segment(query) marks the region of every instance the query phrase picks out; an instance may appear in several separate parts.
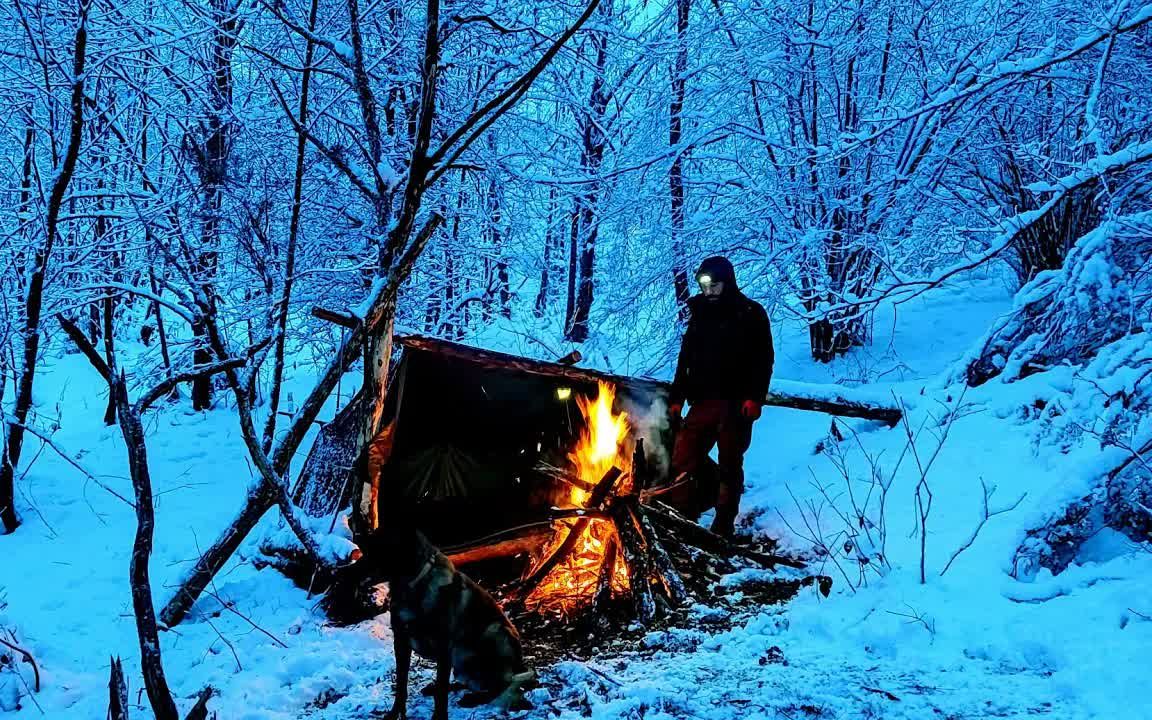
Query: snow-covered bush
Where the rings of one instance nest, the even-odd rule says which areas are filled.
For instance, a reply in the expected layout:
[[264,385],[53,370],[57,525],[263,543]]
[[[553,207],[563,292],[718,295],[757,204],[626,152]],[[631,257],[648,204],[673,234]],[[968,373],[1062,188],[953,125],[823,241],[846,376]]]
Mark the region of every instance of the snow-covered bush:
[[1108,219],[1078,241],[1061,270],[1042,273],[1019,292],[1013,313],[988,334],[976,355],[964,368],[969,385],[979,385],[997,377],[1005,383],[1061,365],[1074,367],[1064,391],[1038,404],[1037,441],[1051,443],[1065,451],[1085,442],[1097,443],[1101,450],[1113,453],[1105,459],[1099,482],[1078,499],[1054,511],[1047,521],[1028,532],[1016,553],[1013,572],[1019,577],[1031,577],[1042,567],[1059,573],[1074,561],[1082,544],[1103,528],[1110,527],[1139,542],[1152,540],[1152,469],[1147,452],[1152,448],[1152,233],[1152,211],[1145,210]]
[[968,385],[978,386],[1000,375],[1005,382],[1060,364],[1080,364],[1092,358],[1107,344],[1129,335],[1152,329],[1149,318],[1152,307],[1152,241],[1152,212],[1146,211],[1108,220],[1081,238],[1071,252],[1062,270],[1043,272],[1019,292],[1014,312],[991,331],[984,341],[977,357],[968,364],[966,371]]

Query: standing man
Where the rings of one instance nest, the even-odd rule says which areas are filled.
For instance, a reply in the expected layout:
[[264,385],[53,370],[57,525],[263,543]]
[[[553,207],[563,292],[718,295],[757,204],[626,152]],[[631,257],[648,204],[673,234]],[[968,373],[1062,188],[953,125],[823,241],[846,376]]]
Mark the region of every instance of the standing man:
[[[769,318],[763,307],[740,292],[732,264],[722,256],[704,259],[695,276],[702,292],[689,300],[690,319],[683,338],[668,411],[679,418],[686,400],[691,407],[677,434],[672,457],[672,475],[675,483],[686,479],[695,497],[689,501],[698,513],[714,505],[717,509],[711,530],[725,536],[732,536],[744,485],[743,458],[751,440],[752,424],[759,418],[766,398],[775,358]],[[708,456],[714,444],[718,451],[718,467],[714,478],[707,477],[706,468],[712,466]]]

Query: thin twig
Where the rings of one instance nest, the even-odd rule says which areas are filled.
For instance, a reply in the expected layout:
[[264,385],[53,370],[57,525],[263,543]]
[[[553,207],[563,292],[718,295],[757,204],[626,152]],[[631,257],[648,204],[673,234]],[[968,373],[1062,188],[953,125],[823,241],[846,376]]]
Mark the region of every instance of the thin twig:
[[40,691],[40,675],[38,666],[32,654],[28,651],[14,644],[15,638],[9,629],[10,638],[11,636],[14,642],[9,642],[0,636],[0,643],[21,655],[23,660],[31,665],[34,673],[34,688],[37,693]]
[[286,649],[288,648],[287,644],[270,632],[257,624],[247,616],[235,609],[231,603],[223,599],[215,592],[206,588],[205,593],[214,598],[223,607],[236,615],[252,626],[252,628],[265,635],[280,647]]
[[17,422],[15,418],[3,415],[4,423],[21,426],[25,431],[40,439],[42,443],[54,451],[63,459],[76,469],[88,479],[129,506],[134,509],[136,504],[100,481],[95,475],[84,467],[62,448],[55,443],[50,436],[30,425]]
[[983,492],[982,503],[982,517],[967,539],[951,556],[939,574],[942,578],[956,559],[973,544],[982,528],[990,518],[1016,509],[1027,496],[1027,492],[1023,493],[1013,504],[994,511],[989,511],[989,500],[996,489],[994,485],[990,490],[982,478],[980,480]]

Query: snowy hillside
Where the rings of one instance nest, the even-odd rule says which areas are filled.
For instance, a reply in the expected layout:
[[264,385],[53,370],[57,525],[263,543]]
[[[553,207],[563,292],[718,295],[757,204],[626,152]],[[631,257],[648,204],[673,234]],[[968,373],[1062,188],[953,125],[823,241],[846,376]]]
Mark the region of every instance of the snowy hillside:
[[857,0],[370,0],[12,0],[0,10],[0,720],[388,720],[466,719],[797,720],[1030,718],[1152,720],[1152,0]]
[[[1152,635],[1146,589],[1152,578],[1152,555],[1114,537],[1099,537],[1070,570],[1056,577],[1044,572],[1026,583],[1009,577],[1012,550],[1058,499],[1079,494],[1101,458],[1098,447],[1059,448],[1042,438],[1028,410],[1034,400],[1070,391],[1069,373],[1058,369],[1010,386],[991,384],[964,394],[940,379],[1009,300],[995,283],[963,288],[964,306],[987,308],[958,319],[959,288],[940,291],[910,310],[880,359],[859,354],[826,368],[783,365],[780,373],[831,381],[862,366],[910,368],[888,388],[907,404],[922,459],[934,451],[944,413],[963,405],[928,476],[934,500],[927,523],[927,584],[920,585],[914,462],[906,456],[887,491],[885,557],[853,521],[853,501],[875,519],[877,503],[868,457],[888,477],[906,443],[905,429],[838,420],[843,442],[827,439],[828,416],[773,409],[756,425],[743,522],[807,553],[817,532],[833,552],[824,569],[836,582],[830,599],[806,589],[794,602],[744,617],[730,631],[708,631],[709,608],[699,607],[700,626],[651,633],[624,654],[544,668],[532,717],[953,717],[1143,718],[1152,710],[1140,689],[1148,677],[1145,657]],[[2,622],[39,661],[43,691],[29,698],[22,686],[4,688],[8,698],[20,694],[27,709],[0,717],[24,717],[38,703],[50,718],[103,719],[110,655],[134,667],[136,638],[128,594],[131,509],[112,492],[130,497],[121,438],[99,421],[104,398],[90,366],[70,354],[49,363],[39,395],[42,411],[60,419],[52,443],[94,476],[87,477],[48,448],[18,485],[28,526],[5,542]],[[209,706],[223,719],[359,718],[390,704],[392,659],[386,617],[345,629],[327,627],[313,600],[274,571],[253,569],[254,537],[218,577],[190,620],[162,635],[166,669],[183,708],[206,683],[221,691]],[[172,406],[148,417],[159,529],[152,565],[158,604],[184,568],[231,518],[253,478],[235,440],[236,420],[228,408],[193,414]],[[786,358],[803,339],[782,327],[779,349]],[[982,517],[982,482],[990,491],[990,518],[972,539]],[[929,328],[952,327],[950,349]],[[860,566],[861,553],[891,569]],[[459,710],[452,717],[484,717],[484,712]],[[413,716],[431,711],[422,698]],[[129,690],[136,705],[141,701],[136,683]],[[849,537],[860,550],[844,552]]]

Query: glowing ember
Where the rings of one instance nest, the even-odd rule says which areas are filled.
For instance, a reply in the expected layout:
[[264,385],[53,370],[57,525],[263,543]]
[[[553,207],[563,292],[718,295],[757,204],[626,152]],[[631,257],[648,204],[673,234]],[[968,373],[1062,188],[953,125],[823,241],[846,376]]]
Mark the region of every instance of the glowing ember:
[[[571,519],[557,522],[554,541],[540,559],[548,558],[573,530],[583,529],[575,547],[545,578],[525,601],[525,606],[538,612],[567,616],[591,602],[598,591],[609,591],[616,595],[628,590],[627,566],[619,550],[619,542],[612,522],[602,519]],[[596,485],[613,466],[624,469],[631,464],[623,446],[628,433],[627,414],[612,412],[616,389],[609,383],[601,382],[595,400],[577,396],[577,402],[586,422],[586,426],[576,447],[569,455],[575,474],[590,487]],[[584,507],[590,492],[573,486],[567,499],[573,506]],[[606,563],[609,559],[612,563],[610,574],[602,580]]]

